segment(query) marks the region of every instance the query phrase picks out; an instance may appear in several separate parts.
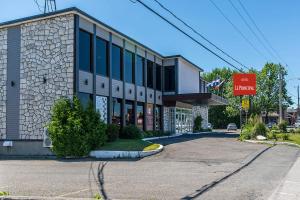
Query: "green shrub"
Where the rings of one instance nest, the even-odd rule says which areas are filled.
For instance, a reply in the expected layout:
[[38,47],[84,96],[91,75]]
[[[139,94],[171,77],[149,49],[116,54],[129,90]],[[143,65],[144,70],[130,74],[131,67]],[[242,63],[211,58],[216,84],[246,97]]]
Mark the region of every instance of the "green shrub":
[[283,133],[285,134],[282,134],[282,139],[285,140],[289,140],[289,135],[287,133]]
[[291,129],[290,128],[289,133],[293,133],[294,134],[295,133],[295,129]]
[[201,132],[202,130],[202,123],[203,119],[200,115],[198,116],[194,119],[194,123],[193,132]]
[[244,125],[244,126],[240,134],[240,135],[239,139],[243,141],[243,140],[247,140],[252,139],[253,131],[253,126],[250,124],[246,124],[248,125]]
[[52,151],[59,157],[79,157],[86,156],[92,150],[104,144],[106,139],[105,132],[105,125],[100,119],[99,113],[94,110],[92,105],[89,105],[85,111],[83,107],[77,97],[74,97],[73,102],[69,99],[63,98],[57,101],[54,105],[51,111],[51,120],[47,126],[50,138],[52,141]]
[[287,132],[287,128],[288,122],[283,120],[280,124],[279,122],[278,128],[279,126],[279,130],[283,132]]
[[260,122],[256,123],[253,129],[253,133],[252,137],[255,137],[259,135],[266,136],[267,132],[267,129],[264,123]]
[[107,141],[110,142],[116,141],[119,138],[120,128],[118,125],[112,124],[108,124],[110,125],[107,125],[106,133],[107,137]]
[[277,140],[277,135],[278,131],[276,130],[271,130],[267,136],[267,138],[273,140]]
[[87,137],[86,139],[89,150],[94,150],[104,145],[107,139],[106,130],[106,124],[102,121],[100,117],[100,113],[95,110],[93,105],[91,101],[84,113],[84,119],[85,123],[84,124],[84,129],[86,133],[87,131]]
[[300,133],[300,128],[296,128],[295,131],[295,133]]
[[123,133],[119,136],[124,139],[138,139],[142,138],[142,131],[137,127],[133,125],[129,125],[125,127],[124,127],[121,133]]
[[154,131],[147,131],[143,132],[143,137],[145,138],[156,137],[167,136],[171,135],[171,132],[167,132],[156,130]]
[[274,124],[271,129],[272,130],[278,130],[279,131],[280,130],[278,125]]

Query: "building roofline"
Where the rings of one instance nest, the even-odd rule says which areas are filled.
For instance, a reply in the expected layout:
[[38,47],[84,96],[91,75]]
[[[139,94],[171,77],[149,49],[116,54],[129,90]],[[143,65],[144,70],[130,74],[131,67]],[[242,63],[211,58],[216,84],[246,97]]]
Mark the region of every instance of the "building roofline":
[[205,71],[203,69],[188,59],[183,56],[179,54],[175,55],[167,56],[164,56],[165,59],[172,58],[180,58],[191,64],[202,72]]
[[42,14],[35,15],[27,17],[17,19],[4,22],[0,23],[0,28],[4,28],[6,27],[19,25],[25,23],[29,21],[35,21],[43,19],[70,13],[71,14],[77,14],[85,17],[88,18],[96,23],[97,23],[114,32],[122,37],[127,39],[132,42],[141,47],[160,56],[160,57],[164,59],[173,58],[181,58],[195,67],[201,71],[203,71],[203,69],[181,55],[177,55],[165,56],[144,45],[132,38],[127,35],[122,33],[114,28],[106,24],[92,16],[81,10],[76,7],[72,7],[64,9],[53,12]]

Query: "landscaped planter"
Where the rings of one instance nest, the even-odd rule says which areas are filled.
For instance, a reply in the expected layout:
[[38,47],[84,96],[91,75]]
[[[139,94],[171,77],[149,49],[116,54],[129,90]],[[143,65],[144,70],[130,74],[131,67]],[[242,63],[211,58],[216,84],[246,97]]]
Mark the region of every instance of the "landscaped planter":
[[99,150],[91,151],[89,155],[92,157],[99,158],[141,158],[159,153],[160,152],[163,150],[163,146],[161,145],[159,145],[159,146],[157,149],[148,151],[115,151]]

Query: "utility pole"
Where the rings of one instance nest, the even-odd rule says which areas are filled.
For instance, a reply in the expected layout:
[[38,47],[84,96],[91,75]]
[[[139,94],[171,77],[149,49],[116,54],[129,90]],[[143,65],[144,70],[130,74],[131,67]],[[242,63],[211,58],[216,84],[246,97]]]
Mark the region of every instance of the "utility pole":
[[283,113],[282,108],[282,98],[283,94],[282,96],[283,84],[283,68],[279,63],[279,123],[283,122],[282,121],[282,117]]

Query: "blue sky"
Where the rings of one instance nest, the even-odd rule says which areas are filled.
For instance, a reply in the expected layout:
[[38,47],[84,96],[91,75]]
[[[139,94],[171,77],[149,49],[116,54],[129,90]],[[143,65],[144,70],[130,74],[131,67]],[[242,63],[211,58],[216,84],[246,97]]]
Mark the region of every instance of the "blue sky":
[[[205,71],[209,71],[216,67],[229,66],[197,45],[181,33],[180,33],[143,7],[138,3],[133,3],[129,0],[57,0],[57,8],[61,9],[74,6],[79,8],[107,24],[142,43],[160,53],[166,55],[181,54],[204,69]],[[260,56],[234,29],[222,16],[211,3],[209,0],[159,0],[161,2],[206,37],[235,58],[247,66],[259,69],[267,62],[279,62],[278,59],[272,57],[257,40],[246,26],[227,0],[213,0],[243,33],[265,56]],[[241,0],[248,11],[274,48],[278,51],[280,55],[289,66],[288,68],[289,74],[288,79],[300,77],[300,73],[298,69],[300,68],[300,1],[296,0]],[[33,0],[2,0],[0,8],[0,22],[41,13],[40,12]],[[172,21],[177,23],[178,22],[165,12],[152,0],[142,0],[147,4]],[[293,96],[294,102],[298,102],[295,97],[297,93],[295,87],[300,81],[292,80],[288,82],[288,90]],[[232,0],[246,18],[248,19],[240,7],[237,0]],[[189,32],[203,43],[206,43],[198,37]],[[36,0],[42,5],[44,0]]]

